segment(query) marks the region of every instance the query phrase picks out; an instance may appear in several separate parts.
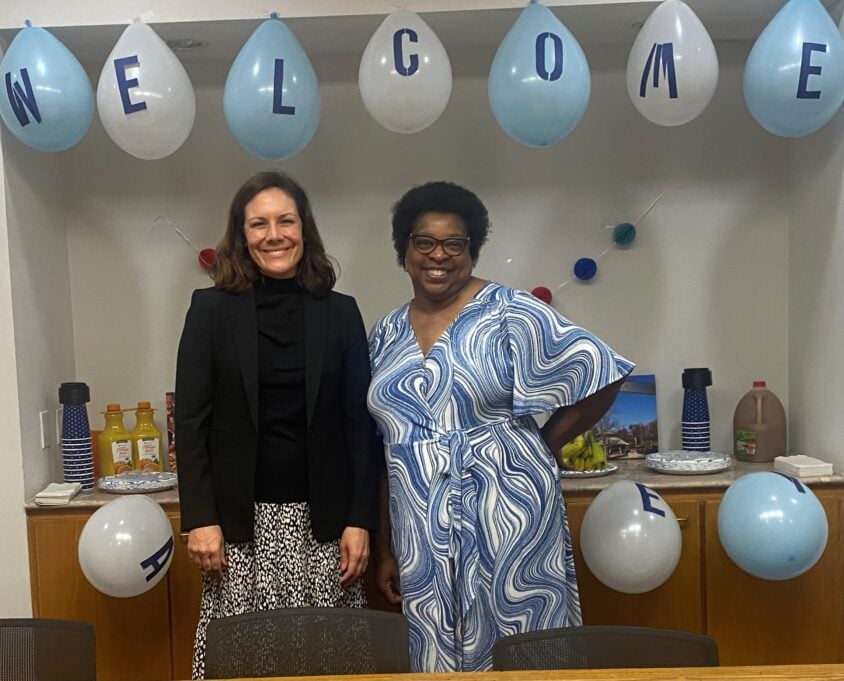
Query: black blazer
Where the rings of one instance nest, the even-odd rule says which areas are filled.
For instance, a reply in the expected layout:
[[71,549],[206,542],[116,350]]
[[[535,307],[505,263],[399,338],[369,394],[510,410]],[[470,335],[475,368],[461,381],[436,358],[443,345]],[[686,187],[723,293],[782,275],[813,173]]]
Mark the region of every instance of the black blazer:
[[[253,539],[255,471],[258,446],[258,395],[259,381],[257,319],[252,289],[240,295],[217,288],[194,290],[179,346],[176,377],[175,424],[182,531],[209,525],[221,525],[226,542],[243,542]],[[347,526],[375,529],[377,525],[377,480],[383,455],[376,440],[375,427],[365,404],[370,375],[367,342],[364,326],[355,299],[332,291],[320,300],[304,292],[306,413],[310,511],[313,534],[321,542],[336,540]]]

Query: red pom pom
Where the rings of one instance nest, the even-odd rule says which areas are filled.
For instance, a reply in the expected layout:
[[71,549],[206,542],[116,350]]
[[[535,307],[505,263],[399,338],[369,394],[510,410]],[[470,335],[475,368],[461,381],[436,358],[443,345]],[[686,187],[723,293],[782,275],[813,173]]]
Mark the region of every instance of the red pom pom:
[[534,287],[531,292],[533,295],[547,304],[550,304],[552,300],[552,294],[550,290],[546,287],[542,286]]
[[198,260],[199,264],[204,270],[208,270],[214,262],[216,257],[216,253],[215,249],[211,248],[205,248],[200,251],[198,256]]

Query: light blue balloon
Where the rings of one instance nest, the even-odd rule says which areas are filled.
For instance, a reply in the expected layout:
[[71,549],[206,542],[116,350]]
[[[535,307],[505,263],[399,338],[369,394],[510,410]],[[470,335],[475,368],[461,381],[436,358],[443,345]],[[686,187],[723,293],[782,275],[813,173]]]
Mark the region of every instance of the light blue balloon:
[[718,514],[718,531],[721,544],[733,562],[748,573],[766,580],[787,580],[808,571],[823,554],[828,538],[828,523],[823,507],[812,491],[799,480],[778,473],[760,472],[742,476],[729,487],[721,502]]
[[27,27],[18,33],[0,63],[0,116],[12,134],[24,144],[40,151],[63,151],[75,145],[86,133],[91,123],[94,109],[93,91],[87,75],[79,62],[66,46],[44,29],[32,26],[27,23]]
[[844,101],[844,40],[829,14],[818,0],[789,0],[763,31],[754,45],[747,61],[744,73],[744,95],[749,110],[762,127],[777,135],[785,137],[799,137],[812,133],[830,121]]
[[571,132],[580,120],[588,104],[591,88],[591,81],[587,60],[577,40],[549,9],[531,0],[503,40],[496,53],[490,72],[488,84],[488,95],[494,117],[503,130],[515,140],[528,146],[539,147],[554,144]]
[[261,24],[243,46],[230,69],[224,88],[224,113],[229,129],[238,141],[248,152],[265,160],[280,161],[295,155],[311,140],[319,122],[321,105],[317,78],[311,63],[297,39],[284,23],[276,18],[270,18]]

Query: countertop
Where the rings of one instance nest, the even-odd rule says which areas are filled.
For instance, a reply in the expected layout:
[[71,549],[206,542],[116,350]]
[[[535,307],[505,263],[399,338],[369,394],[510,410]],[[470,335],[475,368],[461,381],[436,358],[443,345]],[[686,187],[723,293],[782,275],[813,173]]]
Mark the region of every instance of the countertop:
[[[729,469],[715,473],[700,475],[671,475],[652,471],[646,468],[643,459],[635,460],[616,460],[609,462],[619,467],[617,471],[604,476],[585,478],[564,478],[561,482],[564,493],[597,492],[612,483],[621,480],[629,480],[647,485],[656,491],[711,490],[725,489],[736,479],[748,473],[774,470],[771,463],[760,464],[735,461]],[[96,490],[92,492],[78,494],[69,504],[58,506],[37,506],[33,499],[28,499],[25,505],[27,512],[53,511],[58,510],[95,508],[105,504],[121,495]],[[810,488],[826,486],[844,485],[844,476],[835,474],[829,476],[801,479]],[[166,491],[148,494],[149,497],[164,506],[178,507],[178,491],[174,488]]]

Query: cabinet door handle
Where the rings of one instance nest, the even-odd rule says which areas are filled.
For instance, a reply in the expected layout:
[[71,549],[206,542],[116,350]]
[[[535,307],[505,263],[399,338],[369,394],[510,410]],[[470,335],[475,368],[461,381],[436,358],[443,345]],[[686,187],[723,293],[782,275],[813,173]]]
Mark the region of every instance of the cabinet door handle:
[[682,527],[688,524],[689,518],[687,517],[676,517],[678,524]]

